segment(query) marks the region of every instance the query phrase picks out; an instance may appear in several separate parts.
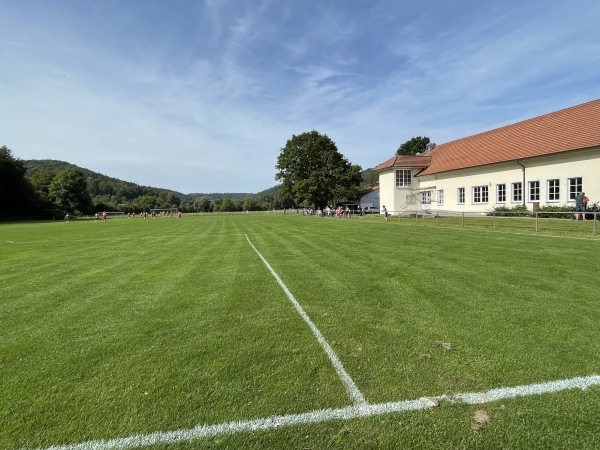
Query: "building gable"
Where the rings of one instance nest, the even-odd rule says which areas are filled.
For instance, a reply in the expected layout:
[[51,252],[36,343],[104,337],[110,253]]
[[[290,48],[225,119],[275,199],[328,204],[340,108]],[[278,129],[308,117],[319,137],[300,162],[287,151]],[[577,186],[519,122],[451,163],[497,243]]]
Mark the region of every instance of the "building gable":
[[396,155],[387,161],[375,167],[374,170],[383,170],[393,168],[411,168],[422,169],[426,168],[430,165],[431,161],[431,157],[428,155]]

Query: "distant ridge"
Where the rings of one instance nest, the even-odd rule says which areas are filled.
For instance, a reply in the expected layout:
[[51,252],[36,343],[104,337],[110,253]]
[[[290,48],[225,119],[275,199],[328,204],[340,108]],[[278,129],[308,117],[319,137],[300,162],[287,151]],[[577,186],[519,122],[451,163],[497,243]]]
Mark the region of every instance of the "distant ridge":
[[[99,183],[118,186],[120,187],[124,186],[139,192],[143,195],[163,192],[175,195],[183,201],[192,201],[200,197],[206,197],[214,201],[222,200],[226,198],[243,200],[248,197],[267,197],[277,198],[281,189],[281,185],[276,185],[272,187],[256,193],[190,193],[186,194],[168,189],[141,185],[111,177],[64,161],[48,159],[40,160],[22,160],[27,170],[26,176],[30,178],[39,171],[46,170],[63,170],[69,168],[74,168],[83,172],[86,177],[91,178]],[[363,171],[363,182],[360,189],[368,188],[378,183],[378,174],[372,169],[367,169]]]
[[[27,170],[26,176],[30,178],[38,172],[44,170],[63,170],[69,168],[73,168],[81,171],[86,177],[90,177],[99,183],[111,184],[133,188],[137,190],[147,191],[148,193],[163,192],[169,193],[179,197],[182,201],[193,200],[199,197],[207,197],[213,200],[221,200],[225,198],[236,199],[242,200],[246,198],[258,194],[248,193],[194,193],[186,194],[168,189],[141,185],[111,177],[105,175],[64,161],[48,159],[40,160],[22,160]],[[278,187],[267,189],[264,193]]]

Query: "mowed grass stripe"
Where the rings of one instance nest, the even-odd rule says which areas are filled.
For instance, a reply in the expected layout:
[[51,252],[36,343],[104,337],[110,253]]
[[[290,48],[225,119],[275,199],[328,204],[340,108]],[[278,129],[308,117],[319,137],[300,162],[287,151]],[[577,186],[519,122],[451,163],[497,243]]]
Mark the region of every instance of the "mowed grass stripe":
[[[431,230],[398,223],[304,217],[297,219],[290,217],[275,231],[262,237],[268,243],[265,255],[336,350],[348,372],[371,403],[397,398],[412,398],[415,392],[425,395],[448,391],[483,390],[506,384],[516,385],[597,373],[596,359],[572,351],[573,347],[590,349],[600,357],[598,328],[593,326],[597,303],[592,293],[599,287],[599,277],[583,275],[595,257],[594,244],[536,237],[446,229]],[[443,350],[442,343],[452,343],[453,351]],[[579,281],[584,277],[589,285],[581,290]]]
[[[120,436],[144,432],[265,415],[303,411],[318,405],[322,407],[346,405],[344,390],[321,350],[241,235],[200,238],[191,224],[179,242],[150,234],[133,236],[118,248],[104,245],[98,248],[93,245],[43,249],[49,261],[57,261],[53,271],[51,265],[33,277],[35,295],[22,300],[13,297],[11,303],[22,301],[28,309],[23,315],[3,302],[2,327],[2,351],[3,387],[2,420],[9,425],[0,434],[3,449]],[[98,263],[103,268],[102,277],[89,277],[85,267],[94,266],[94,253],[103,255]],[[130,222],[114,224],[113,233],[140,232]],[[70,257],[67,267],[77,273],[77,283],[56,256],[67,251]]]
[[356,405],[366,404],[364,397],[354,382],[344,369],[343,365],[327,341],[297,301],[278,275],[246,236],[249,244],[261,259],[283,290],[288,298],[292,303],[297,311],[309,327],[329,358],[332,364],[345,387],[352,402]]
[[[282,416],[275,416],[245,421],[240,421],[211,425],[200,425],[190,429],[171,430],[102,441],[91,441],[63,446],[54,446],[45,450],[106,450],[145,447],[170,444],[196,445],[210,438],[219,438],[223,436],[277,430],[303,425],[314,425],[321,426],[325,423],[333,421],[349,421],[353,419],[407,412],[420,411],[435,407],[438,401],[460,402],[460,406],[472,404],[478,405],[495,401],[560,392],[567,390],[579,389],[583,390],[600,385],[600,376],[591,376],[566,380],[562,380],[534,385],[495,389],[487,392],[458,394],[452,399],[442,396],[436,400],[427,398],[374,405],[363,404],[345,408],[313,411],[301,414]],[[481,421],[478,426],[479,431],[483,426]]]
[[[0,228],[6,241],[20,242],[26,233],[33,241],[54,243],[49,255],[80,251],[86,239],[88,255],[104,255],[99,264],[108,268],[93,276],[82,274],[82,292],[95,292],[70,320],[58,320],[78,306],[74,298],[47,296],[43,286],[62,282],[52,277],[52,258],[46,258],[43,273],[33,272],[34,293],[45,300],[20,302],[18,295],[0,299],[0,364],[2,368],[0,420],[8,426],[0,431],[1,448],[36,447],[190,428],[195,426],[345,407],[348,399],[322,351],[244,240],[246,231],[322,332],[370,403],[384,403],[454,392],[480,392],[503,386],[525,385],[598,373],[598,330],[594,322],[599,281],[590,270],[596,254],[595,243],[466,230],[434,229],[374,220],[356,221],[273,215],[187,216],[180,222],[109,222],[105,228],[93,229],[94,224],[51,224],[26,226],[27,233]],[[474,407],[455,405],[434,411],[379,419],[355,419],[345,424],[317,424],[255,434],[217,438],[206,445],[253,448],[297,446],[359,448],[405,442],[417,447],[437,443],[439,448],[481,445],[492,447],[498,442],[515,449],[557,441],[592,448],[598,423],[591,414],[598,388],[581,393],[556,393],[551,398],[513,400],[491,407],[498,418],[478,442],[470,429]],[[10,254],[0,260],[0,273],[18,259],[34,266],[41,249],[3,246]],[[156,266],[139,256],[150,246],[166,254]],[[158,297],[149,290],[125,288],[128,283],[162,290]],[[234,238],[221,241],[210,235],[229,234]],[[452,351],[445,351],[438,343],[451,342]],[[177,448],[195,448],[194,442],[178,444]],[[11,281],[26,285],[13,271]],[[44,306],[48,315],[51,326],[43,322]],[[585,289],[581,289],[581,275],[586,273]],[[442,429],[444,439],[430,432]],[[122,262],[110,269],[111,258]],[[55,273],[65,273],[57,261]]]

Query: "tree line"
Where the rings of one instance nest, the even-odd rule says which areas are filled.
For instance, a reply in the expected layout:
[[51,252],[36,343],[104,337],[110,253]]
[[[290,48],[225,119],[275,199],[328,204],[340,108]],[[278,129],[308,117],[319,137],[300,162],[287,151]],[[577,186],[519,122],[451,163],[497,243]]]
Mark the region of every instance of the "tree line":
[[[62,161],[46,160],[32,160],[24,161],[15,157],[10,149],[5,146],[0,147],[0,198],[5,201],[0,211],[0,218],[54,218],[65,214],[90,215],[102,211],[117,211],[127,213],[139,212],[162,208],[177,208],[184,212],[218,212],[255,211],[299,207],[322,207],[357,201],[360,190],[373,186],[378,182],[378,173],[370,169],[363,171],[360,166],[351,164],[338,150],[336,145],[328,136],[313,130],[292,137],[280,151],[276,166],[277,171],[275,177],[281,184],[256,194],[183,194],[165,189],[143,186],[109,177]],[[430,139],[419,137],[406,142],[398,149],[397,154],[415,154],[425,151]]]
[[0,149],[0,198],[4,200],[0,212],[0,219],[5,220],[62,218],[66,214],[75,215],[91,215],[103,211],[115,211],[129,213],[146,211],[157,208],[177,208],[183,212],[206,212],[264,211],[276,208],[290,207],[289,201],[280,196],[281,187],[277,186],[256,194],[243,193],[183,194],[164,189],[143,186],[109,177],[62,161],[46,160],[22,160],[14,156],[9,148],[3,145]]
[[109,177],[62,161],[46,160],[22,160],[14,156],[9,148],[3,145],[0,149],[0,196],[4,201],[0,213],[0,219],[45,219],[62,217],[66,214],[75,215],[90,215],[102,211],[117,211],[127,213],[147,211],[157,208],[177,208],[184,212],[208,212],[254,210],[266,210],[277,206],[277,188],[257,194],[208,194],[186,195],[163,189],[143,186]]

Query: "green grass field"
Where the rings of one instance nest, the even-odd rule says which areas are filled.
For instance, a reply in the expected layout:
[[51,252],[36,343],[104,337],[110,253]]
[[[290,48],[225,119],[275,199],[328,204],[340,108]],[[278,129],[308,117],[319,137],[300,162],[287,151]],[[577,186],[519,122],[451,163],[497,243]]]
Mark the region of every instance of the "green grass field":
[[[521,386],[600,374],[599,276],[597,272],[600,242],[585,230],[588,239],[546,236],[481,227],[439,226],[433,221],[417,222],[395,218],[386,223],[381,217],[347,220],[275,214],[229,214],[156,219],[110,219],[107,223],[87,221],[0,224],[0,449],[66,448],[125,448],[143,444],[155,449],[240,448],[352,449],[375,448],[600,448],[600,385],[474,404],[443,400],[437,407],[334,419],[321,411],[346,410],[354,404],[324,349],[258,254],[262,255],[331,346],[368,405]],[[259,430],[184,436],[196,426],[227,424],[314,412],[316,420]],[[182,437],[175,444],[158,434],[178,431]],[[563,220],[559,227],[583,225]]]

